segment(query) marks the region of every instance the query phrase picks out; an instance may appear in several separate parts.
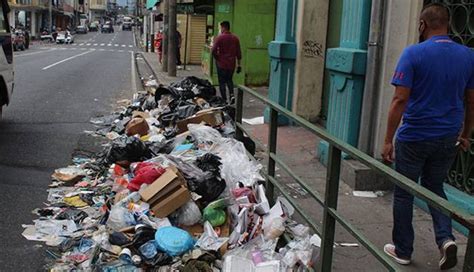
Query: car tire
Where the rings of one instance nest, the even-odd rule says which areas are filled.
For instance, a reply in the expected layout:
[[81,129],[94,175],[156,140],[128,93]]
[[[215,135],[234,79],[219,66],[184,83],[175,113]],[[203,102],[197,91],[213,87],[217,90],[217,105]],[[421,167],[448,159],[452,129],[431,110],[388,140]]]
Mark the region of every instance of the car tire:
[[22,51],[24,51],[26,49],[24,44],[23,44],[20,49]]
[[2,121],[3,117],[3,110],[4,106],[2,106],[4,105],[0,106],[0,123]]

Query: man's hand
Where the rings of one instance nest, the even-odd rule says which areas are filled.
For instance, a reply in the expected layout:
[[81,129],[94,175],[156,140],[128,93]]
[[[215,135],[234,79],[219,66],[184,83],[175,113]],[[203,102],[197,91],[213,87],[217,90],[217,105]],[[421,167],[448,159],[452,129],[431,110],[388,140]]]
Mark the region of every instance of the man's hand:
[[391,142],[389,142],[384,144],[382,154],[381,154],[384,161],[384,162],[388,163],[392,163],[394,162],[393,149],[393,143]]
[[242,70],[241,66],[238,66],[236,72],[238,74],[240,74]]
[[467,151],[469,149],[470,145],[469,139],[463,137],[459,137],[458,140],[460,146],[463,151]]

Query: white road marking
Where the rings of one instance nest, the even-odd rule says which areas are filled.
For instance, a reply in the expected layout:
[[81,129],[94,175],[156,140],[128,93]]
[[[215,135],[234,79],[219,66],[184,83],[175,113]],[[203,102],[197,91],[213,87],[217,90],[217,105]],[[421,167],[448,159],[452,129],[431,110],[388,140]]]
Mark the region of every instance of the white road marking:
[[132,46],[134,45],[129,45],[130,48],[134,47]]
[[79,43],[79,46],[83,46],[84,44],[85,43],[81,43],[80,45]]
[[87,43],[86,46],[91,46],[91,43]]
[[119,50],[116,52],[124,52],[124,50]]
[[112,46],[112,44],[107,44],[107,46]]
[[92,45],[94,46],[98,46],[98,44],[96,43],[94,44]]
[[126,47],[126,45],[121,45],[121,47]]
[[103,43],[101,43],[100,46],[105,46],[105,44]]
[[65,62],[76,58],[87,54],[93,52],[92,50],[88,51],[87,51],[73,56],[57,62],[47,66],[43,68],[42,69],[42,70],[46,70],[53,67],[57,65]]
[[118,44],[114,44],[115,47],[118,47],[120,45]]
[[105,49],[101,49],[103,48],[99,49],[99,51],[105,51]]
[[81,48],[82,51],[88,50],[85,48]]

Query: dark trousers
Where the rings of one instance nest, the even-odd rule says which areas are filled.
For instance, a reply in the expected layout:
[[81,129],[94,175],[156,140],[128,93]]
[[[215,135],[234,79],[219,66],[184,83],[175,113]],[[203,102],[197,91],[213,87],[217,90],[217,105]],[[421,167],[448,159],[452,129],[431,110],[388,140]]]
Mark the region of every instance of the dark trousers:
[[222,69],[218,67],[217,66],[217,71],[219,84],[219,88],[221,95],[222,98],[227,102],[227,98],[226,87],[228,87],[231,99],[234,95],[233,72],[235,72],[232,70]]
[[[447,176],[448,170],[452,164],[458,150],[456,146],[457,137],[450,137],[441,139],[418,142],[396,142],[395,151],[396,171],[416,182],[420,181],[422,186],[428,189],[442,198],[446,199],[443,184]],[[392,236],[397,256],[404,258],[410,258],[413,252],[414,232],[412,224],[413,212],[413,203],[414,197],[409,193],[397,186],[396,185],[394,192],[393,214],[394,222]],[[450,239],[454,241],[454,237],[452,233],[451,219],[434,208],[429,207],[433,222],[436,243],[440,248],[444,241]]]

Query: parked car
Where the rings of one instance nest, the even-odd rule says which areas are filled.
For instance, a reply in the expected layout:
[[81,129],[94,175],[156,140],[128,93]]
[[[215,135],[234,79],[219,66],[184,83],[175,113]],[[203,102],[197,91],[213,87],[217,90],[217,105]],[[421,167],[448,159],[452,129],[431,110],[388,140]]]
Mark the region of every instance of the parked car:
[[25,38],[24,34],[22,30],[15,30],[12,36],[13,44],[13,49],[16,51],[20,50],[24,51],[26,48],[25,42]]
[[88,30],[86,26],[82,25],[78,26],[76,29],[76,33],[79,34],[87,34]]
[[0,119],[2,115],[2,111],[3,107],[9,104],[14,85],[13,64],[13,56],[12,37],[10,28],[8,20],[5,18],[9,18],[8,14],[10,10],[7,0],[1,0],[0,5],[0,43],[2,47],[2,52],[0,52]]
[[113,33],[114,31],[114,29],[111,23],[110,22],[105,24],[104,24],[101,29],[101,32],[104,33]]
[[99,25],[97,23],[93,22],[94,23],[91,23],[89,27],[89,31],[94,32],[99,30]]
[[71,33],[70,31],[63,31],[59,32],[56,39],[56,43],[60,44],[64,43],[66,44],[70,44],[74,42],[74,37]]

